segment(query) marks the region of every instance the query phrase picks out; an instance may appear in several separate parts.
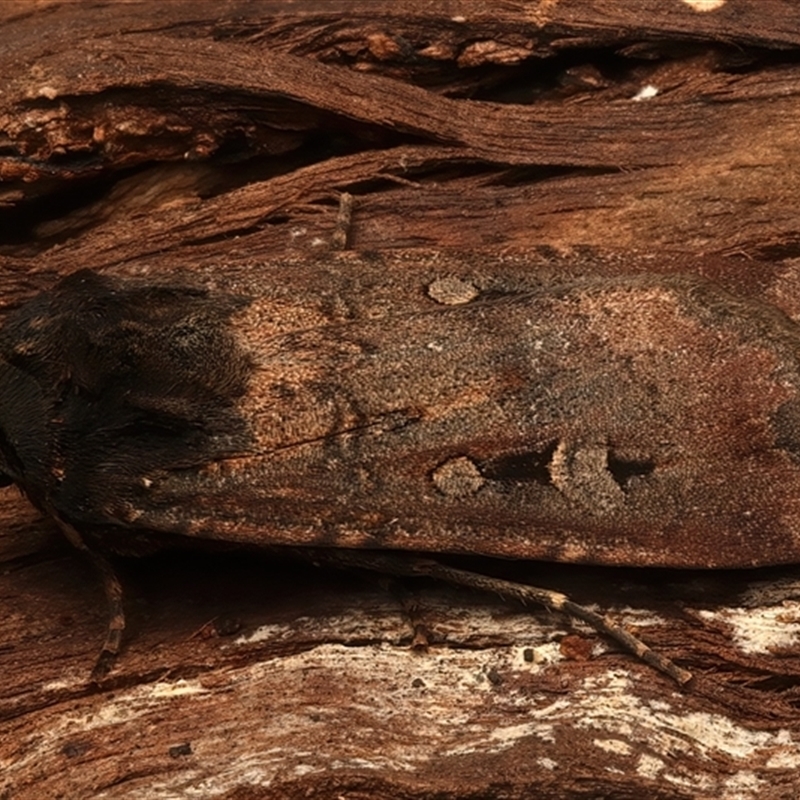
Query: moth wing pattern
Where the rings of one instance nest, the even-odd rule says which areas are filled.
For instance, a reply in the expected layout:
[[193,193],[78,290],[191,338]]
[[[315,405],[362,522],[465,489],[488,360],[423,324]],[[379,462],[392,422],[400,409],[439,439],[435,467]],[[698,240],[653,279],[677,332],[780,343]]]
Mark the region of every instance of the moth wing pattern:
[[734,567],[800,560],[800,335],[797,324],[773,307],[694,274],[663,275],[587,266],[468,258],[341,254],[319,259],[234,268],[206,266],[184,286],[77,273],[11,315],[2,332],[5,377],[0,390],[2,472],[20,484],[38,507],[52,508],[77,528],[187,536],[250,544],[408,550],[631,566]]
[[[237,321],[237,333],[253,354],[254,373],[239,408],[253,424],[253,453],[230,469],[172,474],[154,482],[139,508],[139,524],[186,535],[271,544],[430,551],[627,566],[740,567],[797,561],[800,553],[800,466],[796,419],[800,390],[799,327],[779,310],[699,276],[535,270],[526,265],[480,269],[466,260],[407,264],[365,258],[295,266],[292,285],[261,276],[252,303]],[[442,295],[443,281],[465,290]]]

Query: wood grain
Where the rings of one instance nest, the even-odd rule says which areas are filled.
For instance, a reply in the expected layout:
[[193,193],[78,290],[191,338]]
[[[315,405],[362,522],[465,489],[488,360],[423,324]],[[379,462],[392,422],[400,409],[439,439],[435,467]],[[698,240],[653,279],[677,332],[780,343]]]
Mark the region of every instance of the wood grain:
[[[0,3],[0,310],[5,314],[62,276],[87,267],[117,275],[161,277],[205,269],[256,274],[273,260],[324,261],[334,241],[339,194],[355,197],[347,244],[356,251],[431,248],[501,258],[522,252],[660,275],[692,271],[800,320],[797,219],[800,11],[781,0],[729,0],[714,11],[698,12],[690,2],[583,0],[505,2],[479,14],[472,2],[230,2],[110,3],[14,1]],[[696,674],[692,690],[685,693],[588,631],[558,616],[422,581],[391,582],[242,553],[166,553],[119,565],[128,594],[131,637],[114,672],[100,688],[86,681],[105,628],[105,610],[96,576],[12,487],[0,491],[0,793],[2,797],[443,798],[795,798],[799,785],[797,570],[689,573],[481,561],[482,569],[568,592],[634,629],[647,643]]]

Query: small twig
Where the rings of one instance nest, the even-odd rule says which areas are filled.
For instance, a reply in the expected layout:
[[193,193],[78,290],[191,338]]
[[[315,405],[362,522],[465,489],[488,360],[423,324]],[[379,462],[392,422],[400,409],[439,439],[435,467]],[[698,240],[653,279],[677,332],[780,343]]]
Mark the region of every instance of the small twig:
[[637,638],[606,618],[571,600],[562,593],[496,578],[448,566],[432,560],[410,556],[340,549],[322,550],[314,549],[307,552],[303,549],[293,548],[293,552],[303,557],[340,566],[358,567],[396,575],[415,576],[425,576],[517,599],[523,603],[535,602],[570,615],[587,623],[598,633],[607,635],[644,662],[667,675],[683,687],[691,680],[692,674],[654,651]]
[[332,235],[332,245],[335,250],[346,250],[348,246],[348,239],[350,232],[352,219],[353,201],[353,197],[350,193],[342,192],[339,199],[339,207],[334,231]]
[[420,188],[423,186],[420,182],[407,179],[388,172],[379,172],[378,177],[395,183],[399,185],[414,188]]

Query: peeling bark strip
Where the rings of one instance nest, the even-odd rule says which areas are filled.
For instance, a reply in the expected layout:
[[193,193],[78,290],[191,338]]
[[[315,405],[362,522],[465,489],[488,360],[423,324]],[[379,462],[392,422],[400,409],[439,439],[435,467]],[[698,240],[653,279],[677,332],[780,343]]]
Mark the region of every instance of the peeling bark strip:
[[798,91],[800,70],[792,48],[800,45],[799,9],[779,0],[737,0],[705,14],[682,2],[597,0],[506,3],[487,17],[468,0],[441,7],[422,2],[242,2],[233,13],[214,0],[172,1],[155,21],[147,4],[96,3],[90,13],[79,4],[52,4],[21,14],[22,1],[0,5],[5,48],[0,51],[0,208],[13,216],[0,230],[0,249],[10,243],[42,251],[38,266],[63,274],[80,266],[100,267],[154,254],[170,262],[185,247],[245,236],[248,255],[312,246],[332,195],[344,189],[357,192],[361,221],[351,243],[355,248],[520,246],[548,243],[564,248],[580,244],[785,258],[799,253],[797,230],[800,203],[790,187],[800,183]]

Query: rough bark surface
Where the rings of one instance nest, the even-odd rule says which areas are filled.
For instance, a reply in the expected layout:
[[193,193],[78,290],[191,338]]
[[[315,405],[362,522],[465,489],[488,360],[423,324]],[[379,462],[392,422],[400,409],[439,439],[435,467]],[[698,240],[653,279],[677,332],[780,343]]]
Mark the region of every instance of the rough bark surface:
[[[115,274],[164,276],[208,267],[258,271],[277,257],[320,260],[334,245],[340,192],[355,196],[345,247],[360,251],[421,248],[482,249],[482,259],[532,248],[661,274],[691,269],[738,292],[770,302],[796,322],[800,317],[800,193],[800,10],[780,0],[504,2],[481,14],[472,2],[259,2],[79,3],[9,0],[0,5],[0,308],[3,315],[60,277],[86,267]],[[685,572],[529,563],[470,562],[469,566],[571,593],[574,599],[600,608],[696,675],[684,691],[584,628],[544,609],[528,609],[426,581],[391,581],[356,572],[339,573],[254,554],[178,552],[120,561],[130,617],[127,645],[112,674],[98,687],[87,680],[106,625],[102,591],[91,568],[12,487],[0,491],[0,797],[429,798],[794,798],[800,789],[800,576],[792,567],[748,572]]]

